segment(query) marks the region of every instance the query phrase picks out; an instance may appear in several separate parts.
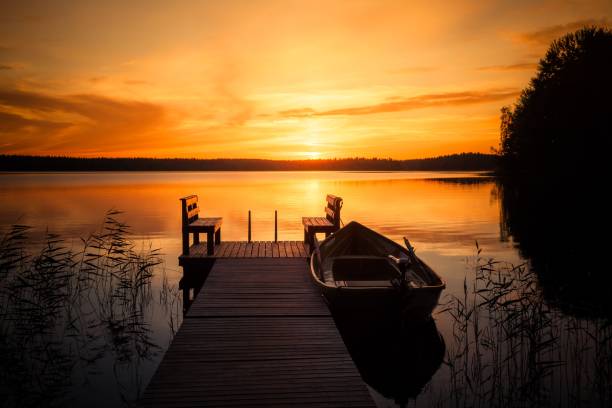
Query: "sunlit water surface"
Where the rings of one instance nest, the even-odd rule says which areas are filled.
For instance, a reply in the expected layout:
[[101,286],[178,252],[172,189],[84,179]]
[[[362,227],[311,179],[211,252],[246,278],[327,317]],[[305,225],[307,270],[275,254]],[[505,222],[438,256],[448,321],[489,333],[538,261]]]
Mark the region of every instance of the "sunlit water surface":
[[[500,233],[500,205],[494,181],[482,174],[447,172],[111,172],[94,173],[0,174],[0,228],[4,231],[11,224],[25,224],[35,227],[32,236],[41,241],[47,229],[78,246],[78,239],[99,229],[105,213],[110,209],[122,210],[121,218],[131,226],[135,239],[162,249],[168,281],[175,288],[182,275],[177,260],[181,247],[179,198],[191,194],[199,195],[202,216],[223,216],[222,236],[224,240],[246,240],[248,210],[252,212],[253,240],[274,240],[274,210],[278,211],[278,240],[302,240],[301,216],[322,215],[325,195],[329,193],[343,197],[342,221],[356,220],[398,242],[408,236],[420,256],[447,281],[446,293],[461,294],[468,269],[466,260],[474,256],[477,241],[485,256],[517,263],[522,262],[513,244]],[[136,391],[126,392],[125,387],[141,388],[147,384],[170,341],[172,334],[168,322],[171,312],[153,305],[152,338],[161,349],[146,362],[142,362],[122,377],[113,361],[104,360],[97,375],[74,393],[77,405],[98,406],[122,405],[121,395],[134,398]],[[451,323],[445,315],[437,315],[437,328],[445,338],[451,335]],[[371,388],[371,390],[379,406],[394,405]],[[159,272],[153,281],[154,290],[160,288]],[[434,379],[444,374],[439,370]]]

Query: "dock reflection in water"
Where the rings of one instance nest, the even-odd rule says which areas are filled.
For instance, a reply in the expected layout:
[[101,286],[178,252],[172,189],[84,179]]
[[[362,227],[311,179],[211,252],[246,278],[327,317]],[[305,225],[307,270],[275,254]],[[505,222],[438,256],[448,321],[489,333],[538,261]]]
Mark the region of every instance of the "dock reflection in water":
[[[394,319],[382,319],[370,318],[365,320],[360,316],[334,313],[334,319],[346,346],[363,379],[369,387],[385,399],[390,400],[402,407],[407,405],[410,400],[416,398],[440,367],[446,350],[444,340],[439,332],[433,319],[413,325],[403,323]],[[374,393],[374,398],[380,406],[379,396]]]

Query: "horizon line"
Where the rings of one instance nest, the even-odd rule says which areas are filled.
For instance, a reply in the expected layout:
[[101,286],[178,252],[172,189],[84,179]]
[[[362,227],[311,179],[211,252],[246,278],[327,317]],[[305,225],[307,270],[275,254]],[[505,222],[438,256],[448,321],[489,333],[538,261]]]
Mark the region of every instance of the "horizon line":
[[209,158],[187,157],[156,157],[134,156],[80,156],[58,155],[38,155],[12,154],[0,153],[0,157],[52,159],[98,160],[121,160],[125,159],[130,160],[203,160],[216,161],[225,160],[244,161],[251,160],[255,161],[288,162],[312,162],[329,161],[352,160],[371,160],[400,161],[423,160],[446,158],[449,157],[465,155],[499,156],[494,153],[470,152],[461,152],[435,156],[415,158],[402,159],[387,157],[378,157],[374,156],[370,157],[355,156],[351,157],[315,158],[289,159],[251,158],[233,158],[223,157]]

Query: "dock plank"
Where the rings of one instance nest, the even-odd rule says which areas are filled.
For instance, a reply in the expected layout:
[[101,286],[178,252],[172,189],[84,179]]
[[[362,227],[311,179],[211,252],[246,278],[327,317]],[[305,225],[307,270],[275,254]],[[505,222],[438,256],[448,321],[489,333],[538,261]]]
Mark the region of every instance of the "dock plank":
[[[314,284],[310,281],[307,262],[302,255],[294,258],[217,258],[203,287],[188,311],[182,325],[139,402],[142,407],[232,406],[273,407],[307,406],[312,407],[375,407],[374,403],[337,330],[328,309]],[[282,243],[287,253],[300,252],[297,243]],[[234,245],[219,249],[218,256],[234,252]],[[265,244],[249,246],[254,251],[265,251]]]
[[247,244],[246,242],[241,242],[239,248],[238,254],[237,257],[242,258],[246,257],[245,256],[245,255]]
[[207,252],[206,243],[193,244],[190,248],[189,255],[181,255],[179,258],[179,265],[183,266],[188,263],[192,264],[202,258],[209,258],[213,259],[226,258],[274,258],[297,257],[303,258],[308,256],[308,250],[307,245],[300,241],[281,241],[277,242],[265,241],[255,241],[251,242],[237,241],[224,241],[215,246],[214,254],[208,256]]
[[253,245],[250,243],[246,243],[245,253],[245,257],[249,258],[250,257],[252,256]]
[[[202,296],[198,296],[191,306],[187,316],[192,317],[259,315],[273,315],[278,316],[303,315],[330,316],[328,308],[321,300],[321,295],[317,289],[310,281],[308,274],[308,266],[305,260],[301,258],[267,258],[255,263],[251,260],[241,259],[218,259],[202,290]],[[296,293],[295,288],[304,290]],[[296,269],[303,273],[295,273]],[[250,297],[244,294],[251,293]]]
[[216,246],[215,249],[215,255],[221,257],[225,254],[226,251],[228,246],[227,243],[223,242],[222,243]]

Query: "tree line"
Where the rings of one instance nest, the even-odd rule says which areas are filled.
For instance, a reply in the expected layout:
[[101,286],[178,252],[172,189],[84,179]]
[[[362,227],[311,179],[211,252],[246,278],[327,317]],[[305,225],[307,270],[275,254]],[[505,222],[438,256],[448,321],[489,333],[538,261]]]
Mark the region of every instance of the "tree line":
[[602,27],[586,27],[553,41],[545,55],[540,61],[537,72],[513,106],[503,107],[501,113],[500,170],[502,174],[531,180],[548,181],[575,179],[580,176],[599,177],[601,170],[607,168],[612,130],[612,30]]
[[473,153],[463,153],[430,158],[406,160],[396,160],[388,158],[349,158],[327,159],[292,160],[238,159],[130,158],[93,158],[46,156],[0,155],[0,171],[307,171],[324,170],[347,171],[426,171],[444,170],[449,171],[493,171],[497,164],[497,156],[491,154]]

